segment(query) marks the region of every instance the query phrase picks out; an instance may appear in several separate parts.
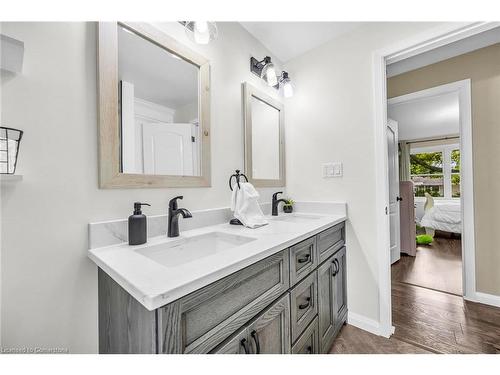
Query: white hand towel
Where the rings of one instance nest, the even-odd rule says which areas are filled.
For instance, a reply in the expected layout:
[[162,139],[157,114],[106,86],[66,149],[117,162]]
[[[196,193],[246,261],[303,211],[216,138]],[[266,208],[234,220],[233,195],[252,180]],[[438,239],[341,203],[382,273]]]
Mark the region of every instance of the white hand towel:
[[252,184],[240,182],[240,189],[235,186],[233,191],[231,203],[231,208],[234,212],[234,216],[245,226],[251,228],[256,228],[268,224],[258,203],[259,194],[255,189]]

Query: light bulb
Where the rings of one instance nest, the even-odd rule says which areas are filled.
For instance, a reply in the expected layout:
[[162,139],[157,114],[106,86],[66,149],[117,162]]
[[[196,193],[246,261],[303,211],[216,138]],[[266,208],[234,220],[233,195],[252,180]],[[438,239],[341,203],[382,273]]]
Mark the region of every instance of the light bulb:
[[273,65],[269,67],[268,67],[265,74],[266,78],[266,81],[269,86],[274,86],[278,84],[276,73]]
[[197,21],[193,23],[195,24],[193,29],[194,37],[195,42],[199,44],[208,44],[210,40],[210,33],[208,25],[208,22],[204,21]]
[[283,88],[283,94],[285,98],[288,98],[293,96],[293,88],[292,84],[289,80],[285,82],[284,81]]

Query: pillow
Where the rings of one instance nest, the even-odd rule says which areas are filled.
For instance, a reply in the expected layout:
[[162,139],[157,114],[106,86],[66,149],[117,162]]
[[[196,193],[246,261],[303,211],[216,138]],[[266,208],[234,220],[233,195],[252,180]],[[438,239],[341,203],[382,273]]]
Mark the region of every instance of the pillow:
[[425,234],[421,234],[423,235],[417,235],[416,237],[416,241],[418,245],[428,245],[433,242],[433,237],[429,235]]

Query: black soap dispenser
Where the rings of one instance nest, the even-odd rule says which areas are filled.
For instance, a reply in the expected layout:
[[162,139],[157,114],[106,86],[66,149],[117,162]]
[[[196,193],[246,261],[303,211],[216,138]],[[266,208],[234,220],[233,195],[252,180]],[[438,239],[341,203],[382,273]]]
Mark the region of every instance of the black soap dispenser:
[[145,203],[135,202],[133,215],[129,216],[128,221],[128,233],[129,245],[138,245],[143,244],[147,242],[147,219],[145,215],[141,212],[141,206],[145,205],[150,206],[150,204]]

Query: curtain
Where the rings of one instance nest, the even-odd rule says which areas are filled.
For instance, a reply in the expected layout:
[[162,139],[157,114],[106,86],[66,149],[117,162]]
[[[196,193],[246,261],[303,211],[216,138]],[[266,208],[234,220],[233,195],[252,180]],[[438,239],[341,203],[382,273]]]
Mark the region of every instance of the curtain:
[[400,181],[410,181],[410,144],[405,141],[399,141],[399,177]]

